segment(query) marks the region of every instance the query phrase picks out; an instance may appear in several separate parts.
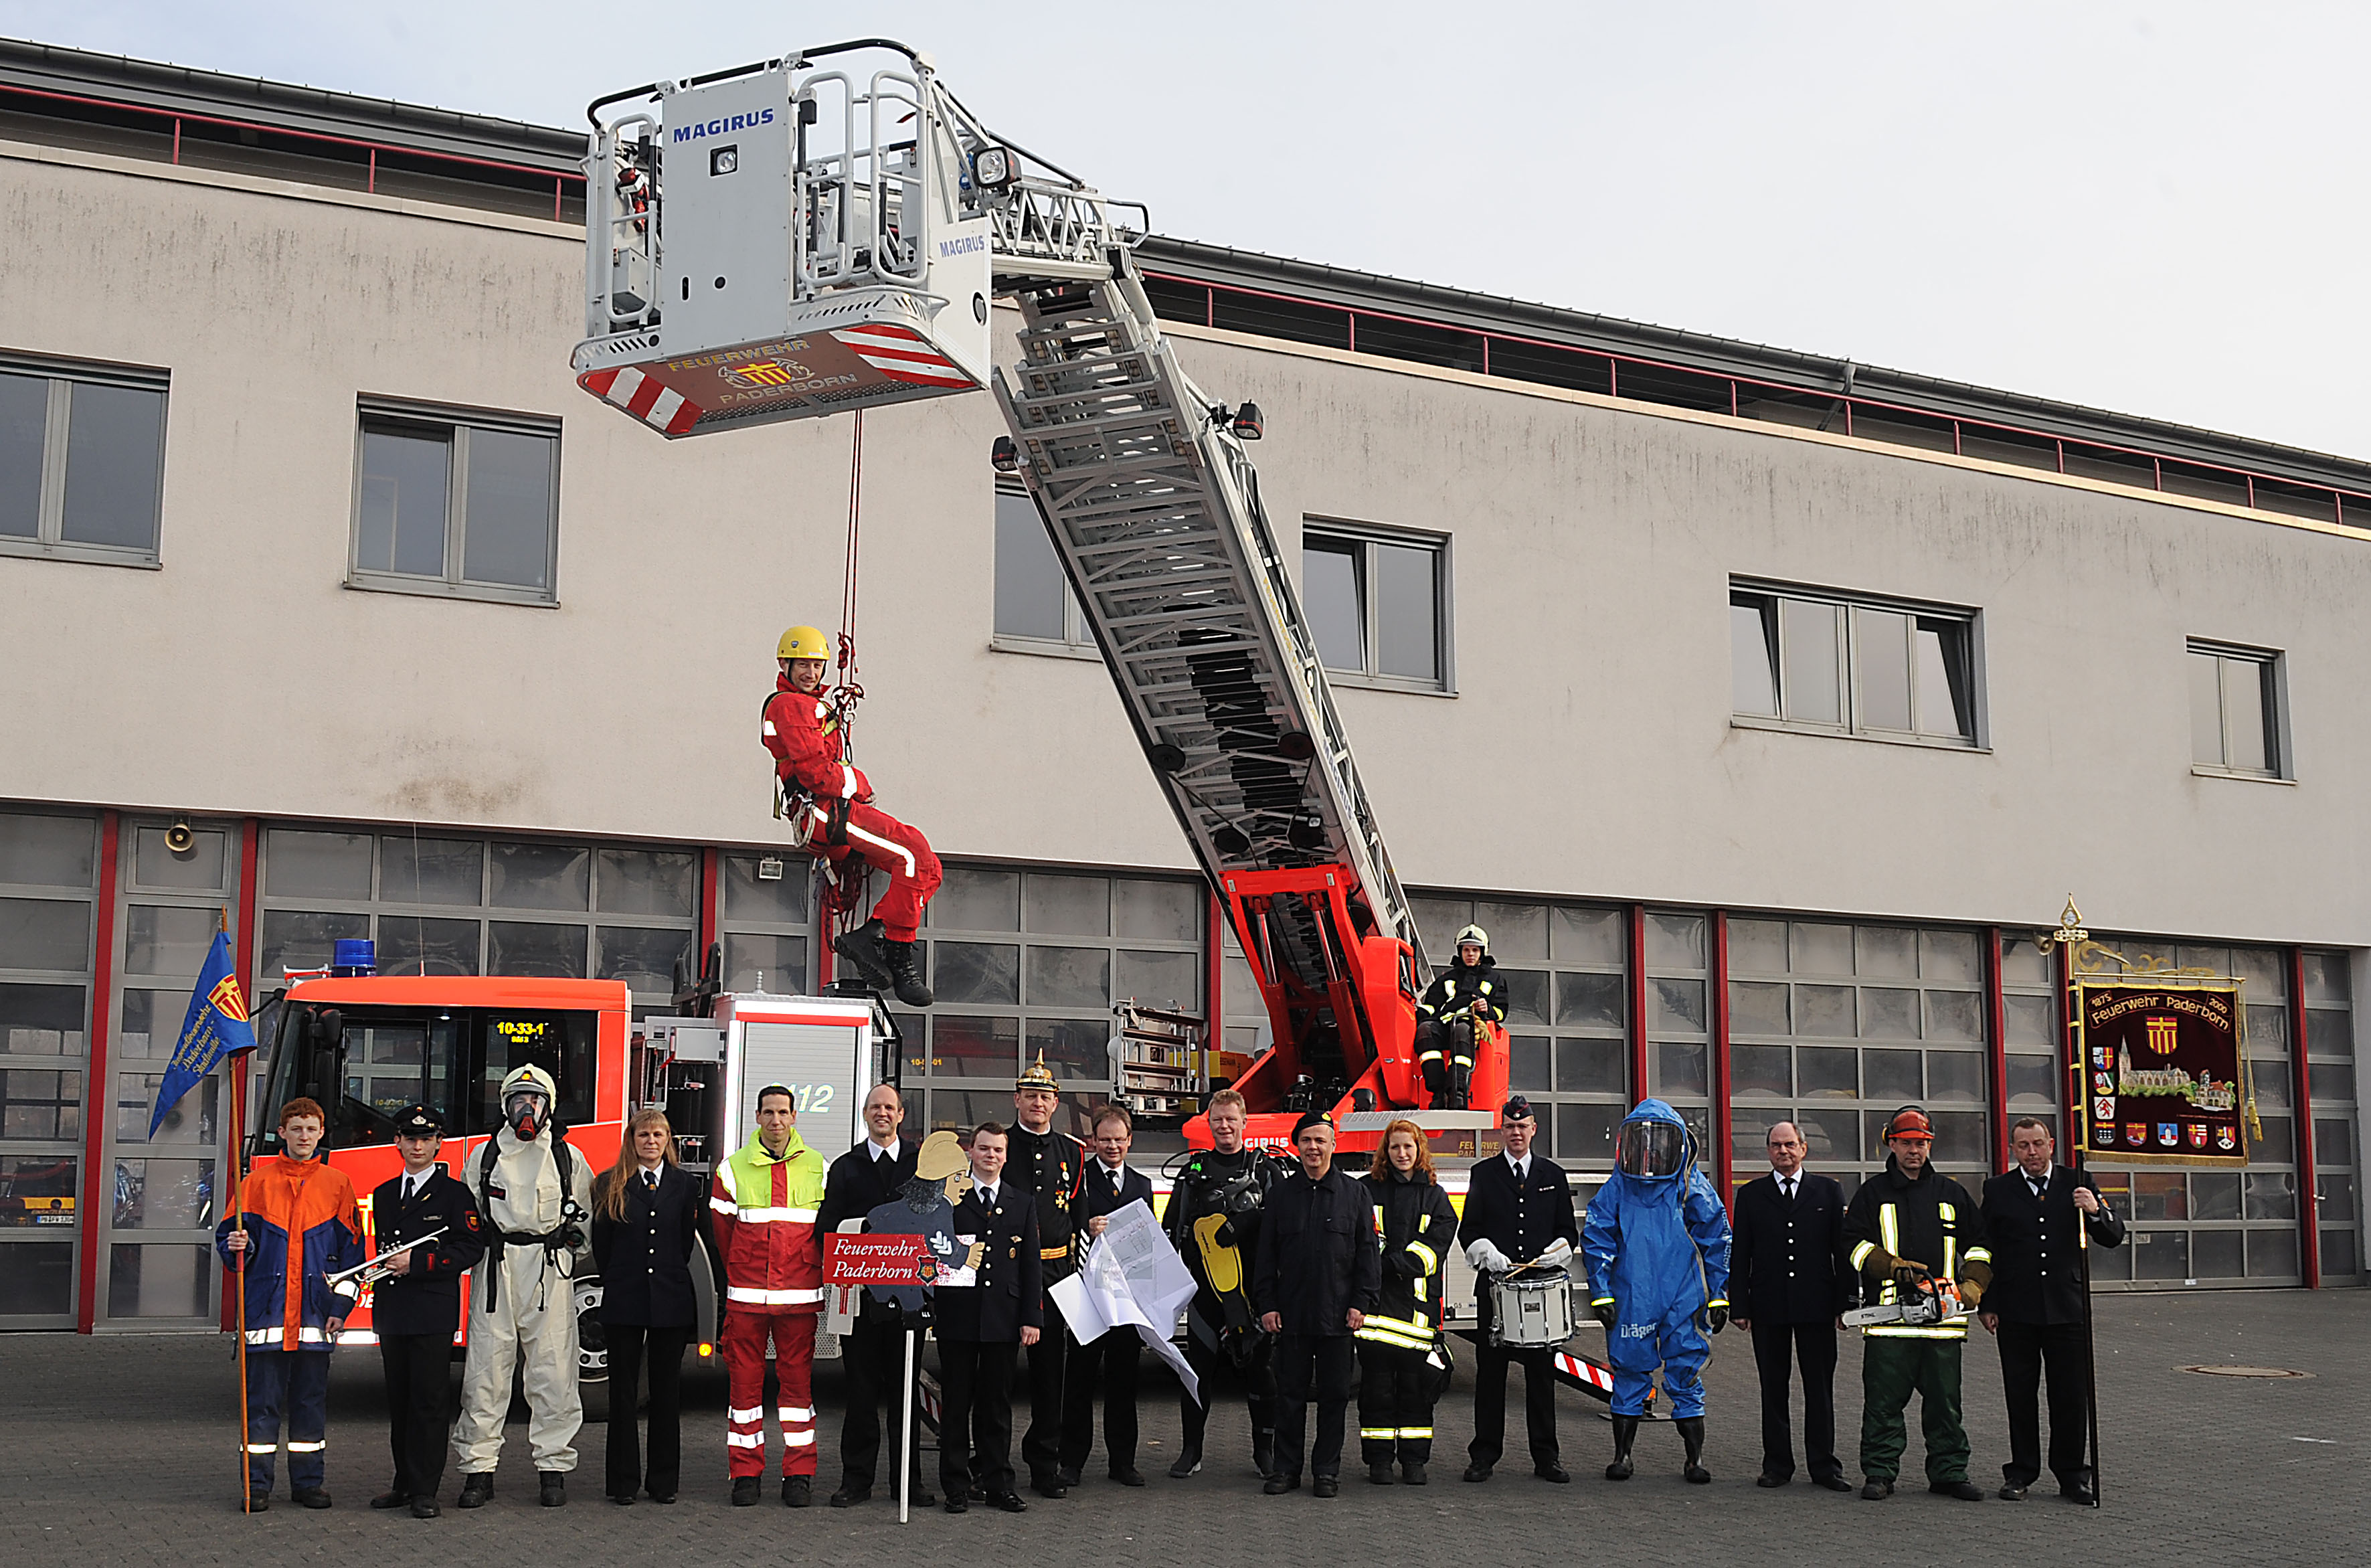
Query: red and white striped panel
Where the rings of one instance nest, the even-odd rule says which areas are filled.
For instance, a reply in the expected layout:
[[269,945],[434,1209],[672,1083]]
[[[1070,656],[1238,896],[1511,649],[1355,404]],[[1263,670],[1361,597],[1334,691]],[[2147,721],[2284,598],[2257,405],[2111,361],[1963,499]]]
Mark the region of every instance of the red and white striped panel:
[[579,378],[581,386],[665,433],[676,436],[690,431],[701,413],[700,408],[632,366],[596,371]]
[[1612,1372],[1587,1359],[1558,1351],[1554,1357],[1555,1369],[1567,1379],[1600,1399],[1611,1399],[1613,1384]]
[[922,385],[968,389],[976,385],[975,380],[911,329],[891,324],[869,324],[862,327],[833,330],[830,335],[854,351],[866,364],[896,380]]

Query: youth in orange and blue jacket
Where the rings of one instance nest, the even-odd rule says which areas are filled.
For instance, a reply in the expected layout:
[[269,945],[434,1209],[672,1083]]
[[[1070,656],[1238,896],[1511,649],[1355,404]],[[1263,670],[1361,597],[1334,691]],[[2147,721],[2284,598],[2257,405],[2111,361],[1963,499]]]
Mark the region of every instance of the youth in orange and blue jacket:
[[[319,1159],[301,1161],[283,1155],[256,1163],[240,1189],[241,1215],[222,1221],[215,1242],[226,1269],[239,1277],[246,1299],[249,1488],[260,1500],[269,1496],[284,1412],[292,1494],[308,1506],[328,1506],[324,1482],[329,1353],[335,1347],[329,1323],[343,1320],[353,1309],[359,1286],[330,1286],[328,1276],[366,1262],[356,1195],[348,1175]],[[247,1251],[234,1254],[226,1242],[242,1220],[248,1239]]]

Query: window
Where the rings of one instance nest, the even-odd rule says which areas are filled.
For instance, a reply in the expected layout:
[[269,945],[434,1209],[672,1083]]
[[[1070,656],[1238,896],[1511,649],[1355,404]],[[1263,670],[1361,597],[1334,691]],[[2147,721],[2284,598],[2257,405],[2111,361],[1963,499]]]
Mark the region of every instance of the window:
[[554,604],[559,439],[555,424],[475,417],[461,421],[364,403],[359,423],[353,552],[348,585],[538,604]]
[[1732,713],[1740,718],[1883,739],[1970,745],[1978,744],[1974,613],[1960,609],[1735,585],[1731,586]]
[[1451,689],[1447,543],[1437,536],[1389,534],[1355,534],[1313,524],[1304,533],[1303,605],[1311,630],[1326,670],[1359,681],[1407,689]]
[[1081,610],[1033,499],[1024,491],[1000,489],[995,492],[994,637],[997,645],[1027,651],[1075,651],[1093,655],[1095,647]]
[[2280,654],[2273,651],[2192,641],[2187,645],[2194,764],[2200,770],[2262,778],[2286,778],[2284,748],[2281,744]]
[[0,552],[123,564],[157,565],[166,395],[163,373],[59,367],[0,358]]

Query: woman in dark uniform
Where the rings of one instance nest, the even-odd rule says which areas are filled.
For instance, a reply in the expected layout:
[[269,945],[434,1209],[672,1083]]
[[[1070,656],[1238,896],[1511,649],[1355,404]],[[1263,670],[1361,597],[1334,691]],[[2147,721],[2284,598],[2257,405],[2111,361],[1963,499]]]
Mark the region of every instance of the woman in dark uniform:
[[[607,1342],[610,1392],[606,1493],[618,1505],[632,1505],[640,1490],[662,1505],[675,1503],[680,1477],[680,1378],[682,1358],[697,1326],[691,1264],[695,1237],[706,1242],[706,1256],[714,1256],[703,1182],[679,1167],[669,1122],[660,1111],[646,1108],[626,1123],[619,1161],[595,1180],[593,1248],[605,1293],[599,1312]],[[644,1470],[635,1420],[638,1380],[646,1361],[649,1373],[649,1463]]]

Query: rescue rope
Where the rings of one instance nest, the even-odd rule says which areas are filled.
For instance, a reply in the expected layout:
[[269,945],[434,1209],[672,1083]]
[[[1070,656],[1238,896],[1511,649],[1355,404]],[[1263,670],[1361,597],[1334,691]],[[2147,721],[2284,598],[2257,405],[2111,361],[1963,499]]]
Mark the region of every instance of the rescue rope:
[[[858,674],[856,638],[859,595],[863,413],[860,409],[852,417],[849,509],[843,573],[843,590],[836,662],[838,687],[833,701],[843,758],[853,759],[852,729],[857,707],[864,695]],[[823,896],[827,954],[831,940],[857,926],[870,878],[870,867],[860,855],[844,856],[834,867]]]

